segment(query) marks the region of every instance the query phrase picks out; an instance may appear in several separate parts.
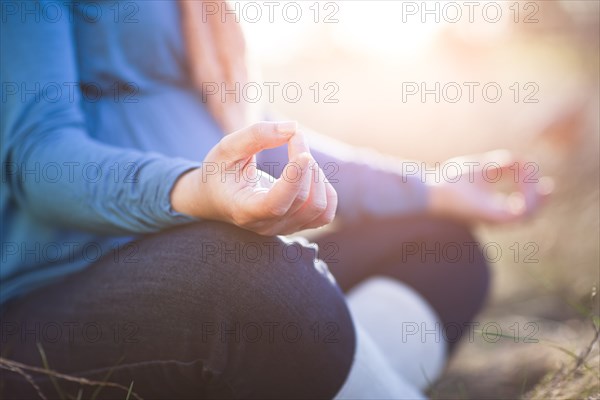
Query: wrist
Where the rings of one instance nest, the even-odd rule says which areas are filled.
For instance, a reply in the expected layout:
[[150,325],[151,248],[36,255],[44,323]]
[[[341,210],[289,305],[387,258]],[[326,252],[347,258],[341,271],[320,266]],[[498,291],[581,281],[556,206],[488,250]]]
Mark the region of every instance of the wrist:
[[200,199],[199,192],[199,184],[202,182],[199,176],[200,168],[196,168],[184,172],[176,181],[171,191],[170,198],[171,206],[173,210],[179,213],[194,217],[201,218],[199,214],[201,207],[198,203]]

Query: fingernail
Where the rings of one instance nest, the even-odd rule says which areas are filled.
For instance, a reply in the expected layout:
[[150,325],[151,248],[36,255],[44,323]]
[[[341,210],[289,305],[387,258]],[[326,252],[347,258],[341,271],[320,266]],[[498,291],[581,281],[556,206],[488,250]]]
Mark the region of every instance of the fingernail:
[[284,135],[291,135],[295,133],[297,129],[297,122],[295,121],[287,121],[283,122],[278,122],[276,128],[277,132]]

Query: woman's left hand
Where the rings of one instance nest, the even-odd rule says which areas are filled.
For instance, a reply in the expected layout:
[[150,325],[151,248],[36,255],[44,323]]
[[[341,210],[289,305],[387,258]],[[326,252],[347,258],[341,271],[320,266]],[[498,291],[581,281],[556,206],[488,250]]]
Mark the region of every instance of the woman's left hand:
[[458,171],[453,175],[441,173],[438,182],[430,183],[429,210],[431,214],[459,219],[466,222],[504,223],[519,220],[530,215],[540,207],[553,189],[553,181],[549,178],[541,178],[537,176],[538,167],[535,163],[515,159],[509,151],[498,150],[478,155],[454,158],[445,162],[446,168],[442,168],[443,171]]

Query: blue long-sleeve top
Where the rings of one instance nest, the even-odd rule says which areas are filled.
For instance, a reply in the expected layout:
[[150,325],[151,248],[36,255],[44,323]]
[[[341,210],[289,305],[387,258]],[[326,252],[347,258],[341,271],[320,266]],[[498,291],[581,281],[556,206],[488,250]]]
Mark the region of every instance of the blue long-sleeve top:
[[[169,194],[176,180],[182,173],[201,165],[201,160],[222,137],[222,133],[204,107],[200,93],[192,85],[185,53],[178,5],[174,1],[94,2],[61,0],[57,1],[2,1],[1,30],[1,160],[2,164],[0,304],[86,267],[107,253],[140,235],[195,221],[190,217],[175,212],[170,205]],[[339,195],[338,215],[350,219],[366,215],[392,215],[421,211],[426,205],[426,188],[417,177],[401,175],[398,171],[374,166],[374,156],[357,157],[353,148],[312,140],[313,155],[321,165],[335,165],[334,185]],[[280,148],[259,154],[259,161],[279,173],[287,160],[285,148]]]

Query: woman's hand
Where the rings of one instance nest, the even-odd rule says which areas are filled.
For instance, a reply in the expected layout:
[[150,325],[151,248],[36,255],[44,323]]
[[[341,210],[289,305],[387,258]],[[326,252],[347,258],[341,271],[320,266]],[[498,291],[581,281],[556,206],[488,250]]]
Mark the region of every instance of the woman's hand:
[[[171,202],[174,210],[197,218],[227,222],[263,235],[289,234],[300,230],[320,227],[333,221],[337,206],[337,194],[311,155],[303,134],[298,131],[296,122],[261,122],[225,136],[207,155],[201,167],[184,174],[176,183],[171,194]],[[289,160],[279,180],[257,169],[255,154],[265,149],[277,147],[288,143]]]
[[[535,175],[537,164],[515,160],[509,152],[500,150],[473,156],[461,157],[448,160],[445,164],[452,163],[453,167],[446,170],[460,170],[459,175],[441,177],[440,182],[430,184],[429,210],[432,214],[458,219],[469,222],[505,223],[515,221],[530,215],[540,207],[553,188],[552,180],[548,178],[539,178]],[[460,168],[454,168],[457,164]],[[502,191],[503,186],[507,190]]]

